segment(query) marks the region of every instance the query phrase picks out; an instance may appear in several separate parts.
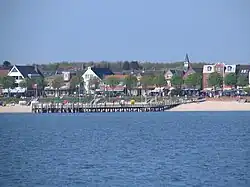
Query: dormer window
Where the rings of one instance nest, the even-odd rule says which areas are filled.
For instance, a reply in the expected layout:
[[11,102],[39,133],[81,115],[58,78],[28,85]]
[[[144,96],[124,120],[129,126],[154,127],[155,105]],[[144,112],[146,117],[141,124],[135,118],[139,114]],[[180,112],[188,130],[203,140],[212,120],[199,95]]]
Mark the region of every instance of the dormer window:
[[227,69],[227,71],[232,71],[232,66],[228,66]]
[[210,66],[208,66],[207,69],[207,71],[212,71],[212,67]]

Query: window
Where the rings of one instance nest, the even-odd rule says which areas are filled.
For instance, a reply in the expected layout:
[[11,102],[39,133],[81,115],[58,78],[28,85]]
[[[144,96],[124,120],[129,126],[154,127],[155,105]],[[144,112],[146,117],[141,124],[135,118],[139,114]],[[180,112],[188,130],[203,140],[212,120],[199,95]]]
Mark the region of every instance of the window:
[[212,71],[212,67],[211,66],[207,66],[207,71]]
[[13,68],[11,72],[18,72],[16,68]]
[[227,69],[227,71],[232,71],[232,66],[228,66]]

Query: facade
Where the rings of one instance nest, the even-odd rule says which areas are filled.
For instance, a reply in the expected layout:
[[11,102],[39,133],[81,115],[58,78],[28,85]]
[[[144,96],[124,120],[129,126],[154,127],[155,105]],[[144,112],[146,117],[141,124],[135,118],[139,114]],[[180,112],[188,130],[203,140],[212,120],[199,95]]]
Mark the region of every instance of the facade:
[[[224,74],[225,78],[228,74],[232,73],[235,73],[236,75],[236,65],[225,65],[224,70],[225,70]],[[223,89],[232,89],[232,86],[226,85],[224,82]]]
[[[216,72],[220,74],[223,78],[224,79],[227,75],[231,73],[235,73],[237,75],[241,74],[245,76],[249,77],[250,67],[250,65],[236,65],[232,64],[230,65],[222,63],[217,63],[213,65],[204,65],[203,68],[203,89],[206,90],[211,90],[212,88],[210,85],[209,87],[208,80],[211,73]],[[223,89],[232,89],[232,86],[226,85],[224,82],[223,84]]]
[[84,81],[84,85],[85,89],[89,94],[90,90],[90,88],[91,84],[90,86],[91,79],[97,78],[98,80],[102,80],[106,77],[104,76],[113,75],[115,74],[108,68],[100,68],[92,67],[88,67],[84,74],[83,73],[82,77]]
[[[51,76],[45,78],[45,79],[48,84],[44,89],[46,95],[49,96],[65,96],[69,95],[74,91],[70,89],[70,81],[72,77],[72,73],[68,72],[62,72],[62,74],[58,74]],[[59,78],[57,77],[61,77],[63,80],[63,85],[57,91],[54,87],[53,89],[52,83],[54,79]]]
[[17,93],[23,93],[27,90],[24,88],[22,88],[18,85],[26,78],[31,78],[29,79],[36,77],[43,77],[43,75],[37,67],[38,66],[22,66],[14,65],[9,71],[7,75],[7,76],[14,77],[15,81],[15,88],[13,89],[5,89],[4,88],[3,93],[9,93],[9,92],[14,94]]
[[236,68],[236,72],[238,76],[246,76],[248,78],[249,86],[250,84],[250,65],[237,65]]
[[183,77],[184,72],[182,70],[172,69],[168,69],[165,73],[164,75],[165,79],[167,82],[167,86],[171,87],[171,80],[173,76],[179,76]]
[[10,70],[7,75],[8,76],[14,77],[15,79],[16,87],[18,87],[20,82],[21,82],[26,78],[43,77],[43,75],[39,70],[37,67],[38,66],[22,66],[14,65]]
[[213,89],[209,86],[208,81],[209,77],[211,73],[215,72],[215,66],[213,65],[204,65],[203,68],[203,88],[204,90],[208,90]]

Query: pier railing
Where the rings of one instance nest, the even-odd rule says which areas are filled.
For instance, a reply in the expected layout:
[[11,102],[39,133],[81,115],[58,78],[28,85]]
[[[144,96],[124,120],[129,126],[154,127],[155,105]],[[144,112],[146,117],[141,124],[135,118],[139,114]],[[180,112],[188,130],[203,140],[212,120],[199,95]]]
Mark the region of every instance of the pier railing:
[[127,103],[122,104],[120,103],[100,103],[96,104],[82,103],[64,103],[66,104],[60,103],[33,103],[32,106],[32,111],[35,112],[41,113],[41,112],[45,113],[50,112],[59,112],[57,111],[66,112],[68,111],[73,112],[99,112],[104,110],[105,111],[164,111],[175,106],[186,103],[195,102],[192,100],[187,100],[183,99],[179,98],[181,99],[171,100],[165,100],[160,102],[148,103],[137,103],[133,104]]

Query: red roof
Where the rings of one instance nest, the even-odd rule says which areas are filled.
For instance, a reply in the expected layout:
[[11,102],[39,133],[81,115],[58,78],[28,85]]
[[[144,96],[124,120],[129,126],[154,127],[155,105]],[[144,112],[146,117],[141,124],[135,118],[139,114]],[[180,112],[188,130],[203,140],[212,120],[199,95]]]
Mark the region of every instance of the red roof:
[[0,68],[0,77],[2,77],[7,76],[7,75],[9,71],[8,69],[4,69]]

